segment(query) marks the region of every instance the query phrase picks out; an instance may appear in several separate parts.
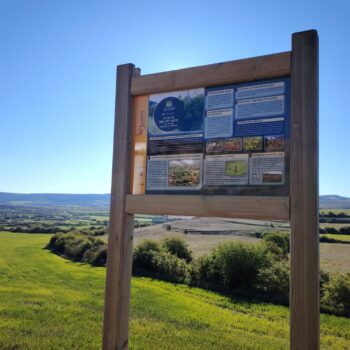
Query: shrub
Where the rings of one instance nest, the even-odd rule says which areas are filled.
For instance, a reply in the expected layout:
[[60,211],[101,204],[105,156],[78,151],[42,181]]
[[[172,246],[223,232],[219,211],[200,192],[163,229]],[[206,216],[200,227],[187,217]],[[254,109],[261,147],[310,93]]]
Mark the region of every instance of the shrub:
[[171,238],[165,238],[162,242],[162,247],[168,252],[176,256],[181,259],[183,259],[187,262],[193,261],[192,260],[192,253],[188,247],[188,245],[184,240],[180,238],[173,237]]
[[66,238],[64,244],[64,255],[74,260],[79,261],[82,259],[84,253],[93,246],[92,242],[87,236],[78,234],[73,235],[69,234],[65,236],[62,237]]
[[194,260],[189,264],[187,272],[186,283],[191,286],[195,286],[207,289],[220,290],[224,283],[222,282],[224,281],[222,272],[221,267],[218,262],[217,255],[214,253],[210,253],[212,254],[206,256],[202,256]]
[[92,248],[105,245],[104,241],[94,238],[94,237],[74,232],[64,234],[62,233],[54,235],[50,240],[47,248],[57,253],[75,261],[81,261],[85,253]]
[[274,242],[270,241],[266,241],[266,246],[268,251],[272,254],[273,258],[279,261],[280,260],[285,260],[286,258],[285,252],[284,252],[282,248],[281,248]]
[[270,266],[262,268],[258,273],[256,287],[259,290],[263,292],[264,298],[275,303],[283,304],[288,306],[289,300],[289,267],[286,261],[277,261]]
[[342,234],[346,235],[350,235],[350,226],[345,226],[347,227],[343,227],[339,229],[339,232]]
[[322,243],[339,243],[346,244],[347,242],[340,240],[332,238],[326,236],[322,236],[319,238],[319,242]]
[[330,280],[324,287],[324,294],[321,300],[321,310],[338,316],[342,316],[349,317],[350,315],[350,273],[345,273],[347,274],[336,275],[330,279]]
[[221,245],[214,250],[215,260],[214,258],[215,265],[220,267],[224,285],[230,288],[245,287],[250,287],[255,283],[260,269],[270,266],[272,263],[271,255],[268,251],[266,244],[258,244],[254,245],[233,241]]
[[323,297],[325,290],[325,286],[329,283],[330,279],[330,275],[329,273],[322,270],[320,270],[320,281],[319,279],[320,285],[320,294],[321,298]]
[[107,246],[105,245],[96,245],[84,253],[82,261],[90,264],[94,266],[106,266],[107,258]]
[[287,233],[274,232],[264,233],[263,238],[264,240],[269,243],[274,243],[277,247],[281,249],[282,257],[287,257],[290,250],[290,243],[289,234]]
[[154,256],[161,251],[161,246],[157,241],[151,240],[144,240],[134,249],[133,258],[133,269],[136,270],[140,269],[143,270],[153,271],[157,268],[154,263]]
[[326,233],[331,234],[339,234],[339,232],[336,228],[332,227],[326,227],[326,229],[325,227]]
[[184,283],[186,276],[187,266],[186,261],[177,257],[177,256],[165,251],[157,252],[153,257],[153,262],[155,269],[156,274],[158,278],[168,281],[178,283]]
[[177,251],[173,253],[169,251],[173,247],[178,245],[169,245],[170,249],[166,251],[165,247],[169,247],[164,242],[168,240],[164,240],[162,245],[153,240],[144,240],[134,249],[133,260],[133,267],[134,273],[146,273],[154,277],[168,281],[179,283],[181,283],[185,281],[187,270],[187,264],[185,259],[180,258],[176,255]]

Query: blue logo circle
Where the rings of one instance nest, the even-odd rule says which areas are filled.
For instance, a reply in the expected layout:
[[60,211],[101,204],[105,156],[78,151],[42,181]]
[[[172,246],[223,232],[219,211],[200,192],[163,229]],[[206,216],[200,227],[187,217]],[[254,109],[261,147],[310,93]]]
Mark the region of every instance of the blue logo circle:
[[157,127],[161,130],[166,132],[173,131],[180,128],[185,116],[185,110],[183,101],[182,101],[175,97],[167,97],[159,102],[154,111],[154,121]]

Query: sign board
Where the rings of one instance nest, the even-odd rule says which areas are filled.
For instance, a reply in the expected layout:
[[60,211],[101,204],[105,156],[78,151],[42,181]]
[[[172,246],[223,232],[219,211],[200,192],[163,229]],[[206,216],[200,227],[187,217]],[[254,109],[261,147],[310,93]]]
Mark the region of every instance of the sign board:
[[[187,194],[218,195],[241,195],[245,194],[264,195],[289,195],[290,116],[290,77],[278,79],[169,92],[149,95],[143,99],[134,111],[134,143],[133,194]],[[140,153],[140,142],[142,142],[142,150]]]
[[319,254],[318,231],[318,36],[315,30],[292,34],[292,50],[288,52],[168,72],[140,75],[140,70],[130,63],[118,66],[111,198],[110,229],[107,268],[103,339],[103,350],[128,350],[128,335],[131,273],[133,243],[134,214],[155,214],[242,218],[291,221],[290,327],[290,349],[295,350],[319,350]]

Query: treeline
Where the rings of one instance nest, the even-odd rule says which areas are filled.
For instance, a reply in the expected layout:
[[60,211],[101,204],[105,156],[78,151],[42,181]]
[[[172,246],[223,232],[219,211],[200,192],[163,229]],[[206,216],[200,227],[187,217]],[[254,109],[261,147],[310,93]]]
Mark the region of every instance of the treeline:
[[335,213],[331,211],[327,212],[320,212],[319,215],[320,218],[350,218],[350,215],[345,213],[346,212]]
[[90,226],[91,227],[77,229],[77,228],[73,226],[68,228],[65,228],[58,226],[36,225],[29,225],[31,226],[23,227],[19,226],[7,229],[9,232],[22,233],[46,234],[64,233],[72,232],[79,233],[86,235],[99,236],[104,235],[108,233],[108,229],[106,227],[102,227]]
[[320,234],[335,234],[350,235],[350,226],[345,226],[338,229],[334,227],[330,227],[320,228],[319,230]]
[[[177,283],[184,283],[188,285],[229,294],[239,297],[287,305],[289,301],[289,264],[288,260],[289,246],[289,235],[285,233],[268,233],[263,235],[260,244],[250,244],[234,241],[228,242],[220,245],[207,255],[195,259],[185,241],[178,238],[166,238],[159,242],[152,240],[145,240],[134,249],[133,258],[133,274],[151,277]],[[53,235],[48,245],[48,248],[61,255],[76,261],[88,262],[96,266],[105,266],[107,258],[106,243],[98,238],[75,233]],[[321,311],[342,316],[350,317],[350,273],[333,275],[321,271],[320,279],[321,299]]]

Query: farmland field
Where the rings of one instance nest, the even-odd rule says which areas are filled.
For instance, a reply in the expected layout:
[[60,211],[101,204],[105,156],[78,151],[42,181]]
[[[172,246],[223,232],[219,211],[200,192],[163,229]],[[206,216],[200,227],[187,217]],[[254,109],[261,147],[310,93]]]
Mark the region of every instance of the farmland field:
[[[0,349],[40,350],[75,349],[100,349],[101,336],[105,269],[92,267],[62,259],[43,248],[51,236],[39,234],[35,235],[0,232]],[[168,350],[241,349],[272,350],[289,348],[288,308],[267,304],[242,302],[199,289],[157,281],[145,278],[132,278],[132,291],[130,341],[130,350]],[[350,319],[325,315],[321,315],[322,349],[341,349],[345,350],[350,348]]]
[[324,237],[326,237],[332,239],[334,239],[346,242],[350,242],[350,235],[334,234],[322,234],[319,236]]
[[325,208],[320,210],[320,213],[325,213],[332,212],[336,214],[344,213],[348,215],[350,215],[350,209],[331,209],[333,208],[327,209]]
[[334,228],[338,230],[344,227],[349,227],[350,225],[350,223],[320,223],[320,227],[323,228],[330,227]]
[[[166,230],[160,225],[154,225],[144,228],[136,229],[134,235],[134,244],[137,245],[145,239],[149,239],[160,240],[165,237],[173,236],[182,238],[187,242],[195,257],[207,254],[218,244],[233,240],[237,240],[252,243],[258,243],[259,239],[245,235],[220,233],[212,234],[206,234],[175,232]],[[329,272],[350,272],[350,244],[326,243],[320,243],[320,260],[321,268]],[[250,227],[242,223],[234,226],[237,231],[243,232]],[[203,219],[194,221],[194,226],[199,226],[199,222],[203,221],[202,227],[206,226],[210,229],[210,222]],[[268,226],[251,226],[251,230],[263,231],[267,231]],[[184,221],[181,227],[190,228],[192,220]],[[180,222],[172,222],[171,226],[180,226]],[[335,238],[339,235],[327,235],[331,238]],[[338,236],[350,238],[350,235],[340,235]],[[282,226],[276,229],[281,230],[286,228]],[[275,227],[271,229],[276,231]]]

